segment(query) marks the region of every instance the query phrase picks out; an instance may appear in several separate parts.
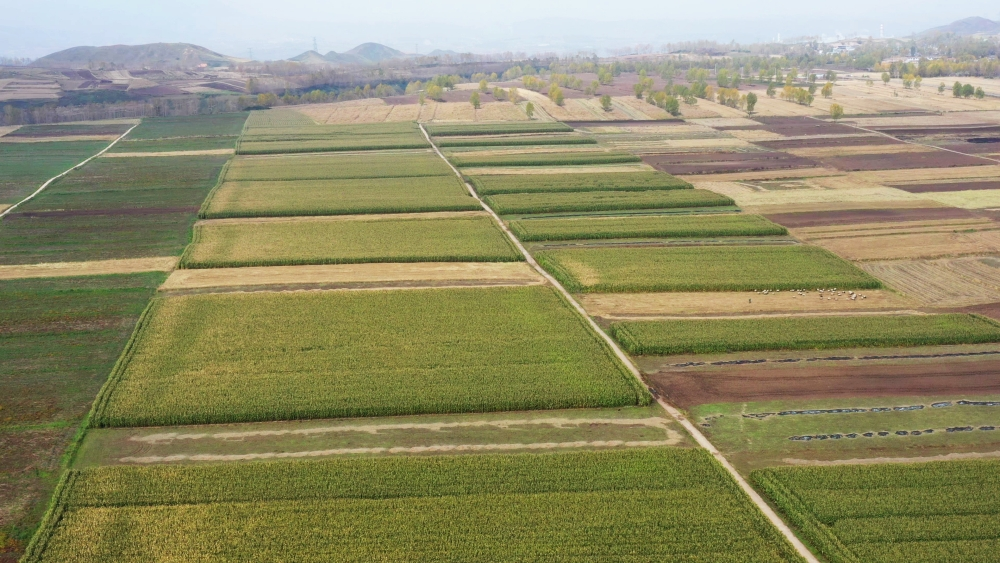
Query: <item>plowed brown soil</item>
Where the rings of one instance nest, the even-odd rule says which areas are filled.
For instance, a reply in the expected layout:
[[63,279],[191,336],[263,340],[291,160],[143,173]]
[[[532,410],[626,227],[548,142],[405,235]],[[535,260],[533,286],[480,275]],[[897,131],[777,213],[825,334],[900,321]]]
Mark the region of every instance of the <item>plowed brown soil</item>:
[[674,404],[683,408],[710,403],[767,401],[793,399],[857,398],[861,397],[982,395],[1000,393],[1000,360],[946,362],[919,364],[810,367],[748,369],[744,367],[723,371],[701,371],[661,372],[646,377],[652,386]]
[[789,228],[795,228],[834,225],[934,220],[971,218],[977,216],[968,210],[943,207],[932,207],[928,208],[894,209],[890,208],[843,210],[806,213],[778,213],[764,215],[767,219]]

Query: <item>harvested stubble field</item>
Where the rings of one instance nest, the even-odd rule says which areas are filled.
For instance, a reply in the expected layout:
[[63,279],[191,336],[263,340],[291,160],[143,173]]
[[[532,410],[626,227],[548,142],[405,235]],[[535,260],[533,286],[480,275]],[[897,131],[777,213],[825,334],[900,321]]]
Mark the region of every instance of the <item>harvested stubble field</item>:
[[981,181],[961,181],[945,182],[902,184],[892,184],[891,187],[897,188],[910,193],[945,192],[966,191],[989,190],[1000,190],[1000,181],[996,180],[985,180]]
[[[166,467],[107,467],[71,472],[56,510],[26,561],[30,563],[59,560],[96,561],[125,557],[140,563],[179,558],[203,560],[279,559],[292,552],[302,559],[332,561],[484,561],[508,560],[529,561],[621,559],[624,553],[635,562],[682,559],[693,562],[753,563],[799,561],[794,551],[708,453],[695,449],[667,448],[606,452],[393,458]],[[259,527],[231,526],[233,522],[254,521]],[[449,534],[427,533],[447,529]]]
[[567,165],[602,164],[627,163],[642,162],[641,158],[629,153],[609,151],[590,151],[586,152],[554,152],[548,153],[540,152],[516,154],[475,155],[466,155],[456,154],[448,157],[456,166],[465,167],[520,166],[544,166]]
[[226,182],[216,189],[199,216],[207,218],[326,215],[372,213],[392,213],[477,210],[482,208],[456,177],[452,175],[415,178],[374,178],[368,179],[235,182]]
[[756,215],[721,214],[700,216],[597,217],[556,219],[532,219],[512,221],[509,227],[519,239],[526,242],[539,241],[631,238],[717,237],[722,236],[765,236],[786,235],[788,230]]
[[888,224],[898,223],[903,226],[917,227],[938,224],[991,223],[988,219],[978,218],[969,211],[945,207],[905,208],[894,208],[889,207],[876,209],[860,209],[766,214],[766,218],[789,228],[801,229],[828,226],[831,231],[841,230],[846,231],[850,230],[837,226],[856,225],[865,225],[873,223]]
[[931,152],[907,152],[888,155],[884,154],[861,154],[850,156],[834,156],[818,158],[825,165],[844,171],[910,170],[924,168],[929,168],[933,169],[993,165],[997,163],[986,159],[939,150]]
[[830,204],[837,208],[858,208],[858,204],[876,204],[878,208],[890,207],[897,202],[926,201],[923,195],[911,194],[897,189],[886,187],[876,187],[827,189],[810,187],[799,189],[762,191],[737,182],[712,182],[695,182],[695,187],[710,190],[730,197],[742,208],[752,207],[755,211],[767,213],[767,207],[809,204]]
[[603,292],[704,291],[785,290],[835,287],[843,289],[873,289],[881,287],[880,282],[847,262],[822,249],[803,246],[704,246],[675,248],[599,248],[546,250],[536,254],[537,261],[571,291],[588,293]]
[[363,154],[303,155],[246,157],[234,158],[227,170],[225,180],[230,181],[274,181],[410,177],[445,176],[453,174],[448,165],[430,151],[392,152]]
[[[93,400],[126,343],[141,312],[166,274],[155,273],[138,275],[6,280],[0,281],[0,376],[3,387],[0,405],[0,535],[26,543],[42,516],[46,502],[59,476],[61,458]],[[3,549],[17,546],[0,543],[0,558],[7,554]]]
[[504,233],[488,215],[480,214],[464,217],[440,218],[423,218],[417,214],[410,218],[323,218],[317,217],[310,220],[213,222],[202,223],[195,226],[194,240],[181,258],[181,268],[217,268],[224,267],[341,264],[376,262],[496,262],[519,261],[523,258]]
[[732,206],[733,199],[706,190],[684,189],[679,190],[625,191],[604,191],[509,194],[501,194],[486,196],[482,199],[499,214],[521,214],[621,210],[686,208]]
[[861,267],[894,288],[925,305],[939,307],[959,307],[996,302],[1000,301],[1000,265],[993,257],[964,257],[955,259],[921,260],[898,260],[861,263]]
[[816,227],[793,229],[792,233],[800,239],[827,249],[847,259],[861,261],[950,257],[1000,252],[1000,233],[997,229],[997,224],[987,219],[976,221],[967,219],[951,221],[930,221],[925,225],[915,222],[858,225],[839,227]]
[[615,323],[611,325],[610,333],[632,355],[665,355],[691,353],[718,353],[742,351],[796,349],[831,349],[851,347],[882,347],[969,344],[1000,342],[1000,325],[981,317],[964,314],[942,314],[938,315],[886,315],[764,318],[742,319],[641,321]]
[[865,299],[851,299],[838,296],[828,299],[816,299],[800,296],[795,292],[770,292],[766,294],[751,292],[715,292],[711,293],[695,292],[608,294],[589,294],[581,296],[580,301],[590,315],[607,319],[633,319],[640,320],[669,317],[669,318],[707,316],[758,315],[800,313],[813,314],[830,313],[834,314],[911,309],[917,307],[916,302],[889,290],[864,290]]
[[526,287],[376,291],[255,292],[171,297],[155,300],[94,408],[93,426],[132,426],[236,422],[290,419],[615,406],[646,404],[650,398],[577,314],[550,287]]
[[598,143],[595,138],[578,135],[524,135],[520,136],[487,136],[451,137],[434,141],[441,148],[459,147],[522,146],[545,145],[593,145]]
[[953,206],[968,209],[983,209],[1000,207],[1000,189],[994,190],[978,190],[958,191],[939,193],[925,193],[924,196],[945,205]]
[[512,123],[454,124],[431,124],[424,126],[428,133],[434,137],[457,136],[492,135],[538,133],[561,133],[572,132],[573,128],[563,123],[555,122],[516,122]]
[[708,152],[665,154],[649,154],[643,156],[643,161],[656,169],[679,175],[692,175],[760,171],[782,169],[809,168],[816,166],[816,162],[802,157],[782,152],[759,152]]
[[789,521],[820,554],[833,562],[866,561],[876,563],[894,561],[948,561],[981,562],[992,561],[1000,536],[996,527],[988,524],[996,519],[996,508],[1000,501],[998,473],[1000,461],[970,460],[913,464],[887,464],[855,466],[765,469],[751,473],[751,479],[781,510]]
[[656,172],[608,172],[602,173],[574,174],[520,174],[471,176],[469,181],[480,195],[545,192],[626,191],[666,190],[673,189],[688,189],[692,187],[689,183],[664,173]]
[[105,141],[59,141],[44,143],[0,143],[0,202],[7,204],[14,204],[38,189],[46,180],[61,173],[104,149],[109,143]]
[[0,264],[22,264],[171,256],[178,255],[190,240],[190,230],[201,204],[215,184],[228,157],[222,156],[96,159],[52,184],[37,197],[4,218],[0,225]]

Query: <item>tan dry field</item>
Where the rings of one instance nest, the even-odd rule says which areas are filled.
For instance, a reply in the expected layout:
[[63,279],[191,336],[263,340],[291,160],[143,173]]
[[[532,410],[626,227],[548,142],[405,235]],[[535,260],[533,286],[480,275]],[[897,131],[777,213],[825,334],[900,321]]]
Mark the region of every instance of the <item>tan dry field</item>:
[[938,202],[927,200],[899,201],[877,201],[843,202],[811,203],[800,203],[754,206],[744,206],[743,211],[750,213],[772,214],[787,213],[803,213],[833,211],[875,210],[888,208],[899,209],[915,209],[948,207]]
[[934,152],[939,149],[915,144],[900,144],[896,145],[868,145],[833,147],[818,147],[783,149],[783,151],[797,156],[808,158],[818,158],[875,154],[887,155],[892,154],[911,153]]
[[849,177],[857,180],[879,184],[899,184],[920,183],[943,180],[970,180],[983,179],[988,180],[1000,177],[1000,165],[985,165],[979,166],[898,170],[852,172]]
[[[680,117],[687,119],[710,118],[717,118],[724,117],[719,113],[714,111],[709,107],[710,103],[704,100],[699,100],[699,102],[695,104],[687,104],[682,102],[680,105]],[[717,104],[710,104],[713,106],[717,106]]]
[[[929,78],[924,80],[920,89],[905,89],[900,79],[892,79],[888,86],[883,85],[879,77],[873,76],[874,86],[868,87],[863,79],[840,80],[834,87],[833,96],[829,99],[818,96],[812,105],[827,115],[831,104],[835,103],[840,104],[844,109],[846,115],[868,115],[882,113],[910,111],[951,112],[990,111],[1000,109],[1000,100],[987,98],[983,100],[956,98],[951,93],[952,80]],[[942,80],[946,83],[946,91],[942,94],[937,93],[937,86]]]
[[102,155],[101,158],[126,158],[149,157],[163,157],[186,156],[219,155],[226,155],[235,154],[235,149],[210,149],[206,150],[172,151],[156,152],[123,152],[117,153],[109,152]]
[[385,221],[433,219],[481,217],[490,215],[485,211],[437,211],[439,212],[371,214],[315,216],[291,216],[230,218],[199,220],[195,226],[209,225],[275,223],[295,222],[293,223],[314,222],[359,221]]
[[525,89],[519,89],[521,96],[524,100],[532,102],[536,108],[542,110],[553,119],[561,121],[595,121],[618,120],[632,120],[633,118],[620,107],[613,106],[611,111],[604,111],[596,99],[587,99],[577,98],[565,99],[565,106],[558,106],[545,95]]
[[901,310],[915,308],[919,303],[892,291],[880,290],[867,290],[860,293],[866,297],[853,300],[843,295],[831,295],[822,299],[814,291],[801,296],[794,292],[780,292],[764,294],[754,292],[682,293],[592,294],[583,295],[579,297],[581,303],[591,316],[610,319],[700,316],[762,315],[790,313],[818,313],[827,314]]
[[928,198],[946,205],[967,209],[975,209],[996,208],[1000,207],[1000,190],[969,190],[967,191],[945,192],[926,192],[922,194]]
[[993,125],[1000,123],[1000,111],[966,111],[964,112],[951,112],[940,114],[912,115],[898,116],[852,118],[844,121],[863,127],[937,127],[960,126]]
[[961,258],[929,260],[899,260],[862,263],[858,265],[900,292],[926,306],[939,307],[961,307],[1000,302],[1000,268],[990,265],[987,261],[996,259],[970,256]]
[[[160,271],[166,272],[174,269],[178,261],[178,257],[154,257],[150,258],[123,259],[79,262],[46,263],[25,265],[0,265],[0,280],[14,279],[83,276],[121,274]],[[0,209],[7,207],[0,204]]]
[[0,212],[4,211],[6,209],[12,205],[10,204],[0,203]]
[[722,117],[718,118],[712,118],[694,119],[688,121],[691,123],[711,128],[740,127],[759,127],[760,123],[746,117]]
[[[760,209],[764,207],[795,204],[850,204],[880,202],[913,201],[927,200],[924,194],[913,194],[898,189],[881,186],[871,187],[835,189],[810,188],[767,191],[756,189],[737,182],[702,181],[692,177],[685,177],[697,188],[710,190],[733,198],[739,207]],[[771,214],[778,211],[767,209]]]
[[321,104],[294,106],[294,110],[301,112],[320,124],[378,123],[383,122],[413,121],[430,122],[453,121],[467,122],[476,121],[521,121],[528,119],[521,108],[509,102],[485,102],[478,111],[466,102],[436,102],[428,99],[423,106],[416,104],[406,104],[394,105],[386,104],[383,99],[371,99]]
[[497,167],[463,168],[463,174],[469,176],[485,175],[526,174],[564,174],[587,173],[648,172],[655,169],[643,163],[627,163],[615,165],[591,165],[536,167]]
[[735,129],[725,131],[730,135],[735,138],[749,142],[770,141],[788,140],[790,138],[783,135],[761,129],[747,129],[745,130]]
[[512,285],[532,285],[545,283],[544,278],[526,263],[393,263],[371,264],[256,267],[183,270],[174,270],[160,290],[188,290],[231,287],[268,286],[296,286],[311,285],[315,286],[362,287],[395,285],[416,286],[439,286],[443,284]]
[[631,119],[643,121],[648,120],[659,120],[670,119],[672,116],[664,110],[634,97],[615,97],[612,101],[613,107],[630,116]]
[[18,129],[21,125],[16,125],[12,126],[0,126],[0,138]]
[[863,233],[853,237],[822,238],[818,237],[806,239],[809,243],[822,247],[848,260],[863,261],[950,257],[1000,252],[1000,231],[981,231],[968,233],[950,231],[948,232],[878,235],[869,236]]
[[769,98],[762,93],[758,93],[758,101],[754,109],[754,114],[761,117],[784,116],[819,116],[827,113],[814,106],[806,106],[791,102],[782,100],[776,96],[775,98]]

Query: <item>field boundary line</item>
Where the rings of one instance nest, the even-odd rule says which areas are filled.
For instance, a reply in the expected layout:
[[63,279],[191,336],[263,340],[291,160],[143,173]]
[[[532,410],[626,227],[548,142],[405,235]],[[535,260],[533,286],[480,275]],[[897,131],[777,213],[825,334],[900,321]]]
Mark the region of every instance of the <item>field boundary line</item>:
[[[493,218],[524,256],[527,262],[539,272],[586,321],[589,325],[610,347],[614,354],[637,380],[642,387],[649,389],[638,369],[612,338],[604,331],[566,289],[552,276],[544,270],[494,211],[479,196],[458,170],[442,153],[430,137],[422,124],[418,124],[436,154],[443,159],[461,180],[469,192]],[[809,563],[819,563],[818,559],[792,531],[791,529],[749,484],[710,441],[677,409],[655,394],[654,399],[662,407],[695,438],[696,442],[713,456],[736,481],[741,489],[802,557]]]
[[34,198],[49,186],[50,184],[73,171],[85,165],[92,160],[101,156],[109,150],[131,132],[131,131],[140,124],[137,123],[102,150],[45,182],[34,192],[28,196],[0,212],[0,219],[1,219],[19,206]]

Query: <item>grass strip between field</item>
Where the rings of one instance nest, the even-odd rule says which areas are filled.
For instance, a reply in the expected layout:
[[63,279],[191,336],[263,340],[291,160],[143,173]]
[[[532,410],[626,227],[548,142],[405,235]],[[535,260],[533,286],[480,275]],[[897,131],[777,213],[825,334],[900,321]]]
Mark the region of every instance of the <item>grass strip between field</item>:
[[159,298],[150,306],[97,403],[92,421],[95,426],[131,426],[235,422],[313,418],[619,406],[649,403],[649,395],[616,358],[610,349],[549,286],[391,291],[209,294]]
[[379,213],[403,213],[445,211],[472,211],[481,209],[479,203],[471,197],[458,179],[453,176],[432,176],[419,178],[383,178],[340,180],[303,180],[292,182],[275,181],[253,182],[224,182],[215,192],[200,217],[207,219],[240,217],[297,216]]
[[525,260],[500,228],[487,215],[436,219],[421,218],[418,213],[415,218],[342,220],[337,218],[302,221],[246,222],[196,225],[194,239],[181,258],[180,268],[207,268],[386,262],[508,262]]
[[787,235],[787,229],[773,223],[758,215],[726,214],[691,216],[657,216],[557,218],[511,220],[509,227],[522,242],[571,240],[641,238],[717,237],[722,236],[774,236]]
[[1000,342],[1000,325],[982,316],[964,314],[941,314],[937,315],[886,315],[733,319],[640,321],[613,323],[609,332],[632,355],[664,355],[688,353],[719,353],[743,351],[793,349],[831,349],[835,348],[943,345]]
[[734,204],[731,198],[706,190],[692,189],[690,190],[675,190],[588,192],[532,193],[520,194],[502,194],[486,196],[482,199],[500,215],[543,213],[647,209],[663,209],[697,207],[713,207],[730,206]]
[[905,464],[884,464],[853,466],[766,469],[752,472],[750,478],[784,514],[790,523],[818,553],[833,563],[883,563],[903,561],[942,561],[993,562],[1000,543],[1000,528],[996,524],[1000,516],[1000,461],[970,460]]
[[467,178],[479,195],[488,195],[512,193],[608,191],[636,191],[682,189],[691,189],[693,185],[669,174],[660,172],[606,172],[600,173],[546,174],[501,174],[472,176]]
[[458,167],[532,166],[544,166],[567,165],[627,163],[641,162],[641,158],[630,153],[620,152],[569,152],[498,154],[494,155],[471,154],[454,154],[449,156],[449,160]]
[[570,291],[583,292],[725,291],[782,290],[827,288],[850,289],[878,289],[882,283],[850,263],[823,249],[806,246],[738,246],[734,245],[669,248],[596,248],[545,250],[535,254],[535,259]]
[[799,560],[793,550],[707,452],[691,449],[647,449],[643,450],[542,454],[417,457],[156,467],[105,467],[69,473],[42,530],[29,548],[25,563],[64,560],[87,562],[126,559],[142,563],[177,558],[188,560],[274,560],[295,552],[297,559],[332,561],[496,561],[627,560],[639,562],[683,559],[690,562],[759,563]]

